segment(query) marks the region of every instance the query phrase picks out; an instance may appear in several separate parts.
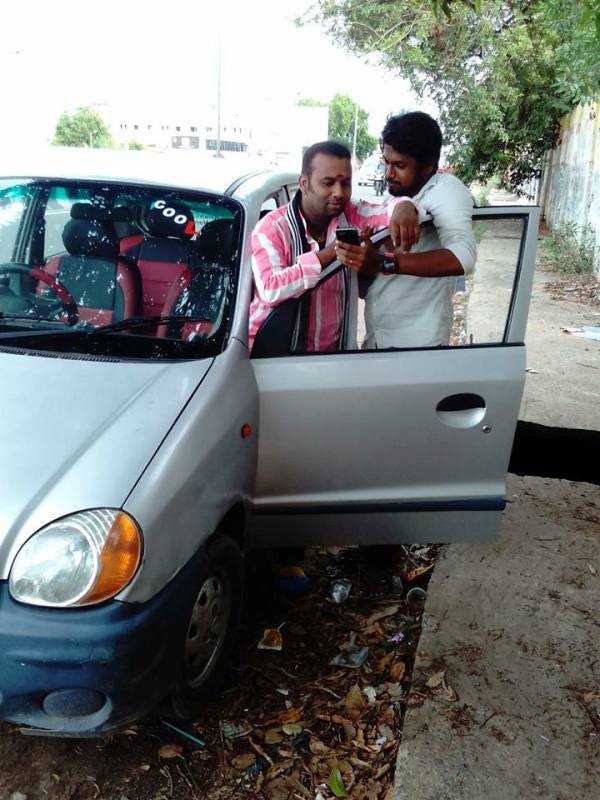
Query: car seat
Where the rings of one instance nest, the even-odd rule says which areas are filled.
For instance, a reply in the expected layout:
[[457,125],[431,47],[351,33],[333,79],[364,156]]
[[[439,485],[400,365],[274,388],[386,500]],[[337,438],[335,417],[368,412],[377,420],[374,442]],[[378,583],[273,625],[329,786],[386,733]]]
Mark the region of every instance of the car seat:
[[205,318],[187,322],[170,322],[159,330],[159,335],[189,339],[196,335],[210,335],[219,319],[222,306],[223,295],[229,285],[230,275],[227,266],[232,257],[232,238],[234,230],[233,221],[229,219],[216,219],[204,224],[193,246],[192,268],[182,274],[172,286],[166,296],[163,311],[164,316],[179,315]]
[[169,313],[167,299],[173,292],[178,293],[178,287],[190,281],[191,275],[190,263],[193,248],[191,240],[195,233],[194,217],[190,209],[183,203],[160,198],[145,205],[140,214],[139,225],[143,233],[129,236],[122,239],[119,246],[121,257],[128,263],[136,266],[140,273],[142,292],[142,315],[146,317],[163,316]]
[[97,326],[139,315],[141,305],[141,295],[139,275],[134,265],[123,262],[119,257],[119,239],[110,223],[92,218],[93,208],[90,204],[76,203],[71,210],[71,218],[64,227],[62,237],[67,254],[51,257],[45,264],[44,271],[53,277],[69,291],[77,304],[79,319]]

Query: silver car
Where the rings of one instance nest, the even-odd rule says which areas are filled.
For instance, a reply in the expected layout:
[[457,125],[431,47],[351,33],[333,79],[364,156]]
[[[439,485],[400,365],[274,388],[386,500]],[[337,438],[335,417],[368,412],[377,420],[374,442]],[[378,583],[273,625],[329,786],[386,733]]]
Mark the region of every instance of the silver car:
[[[165,698],[178,717],[190,716],[217,682],[232,648],[243,597],[244,553],[252,548],[320,543],[362,544],[493,539],[505,502],[505,478],[525,376],[524,338],[537,236],[538,208],[525,206],[475,210],[476,222],[514,224],[519,231],[513,274],[507,279],[506,319],[496,341],[464,342],[457,347],[363,352],[357,346],[358,301],[353,280],[344,282],[343,321],[334,350],[309,354],[302,347],[302,304],[296,302],[274,309],[257,336],[252,355],[247,348],[248,312],[251,296],[250,235],[261,215],[288,202],[297,187],[298,175],[258,172],[233,179],[201,169],[163,170],[159,157],[139,159],[89,151],[66,163],[13,168],[0,179],[0,381],[2,474],[0,484],[0,718],[49,735],[95,735],[125,726]],[[323,272],[322,284],[344,271],[337,262]]]

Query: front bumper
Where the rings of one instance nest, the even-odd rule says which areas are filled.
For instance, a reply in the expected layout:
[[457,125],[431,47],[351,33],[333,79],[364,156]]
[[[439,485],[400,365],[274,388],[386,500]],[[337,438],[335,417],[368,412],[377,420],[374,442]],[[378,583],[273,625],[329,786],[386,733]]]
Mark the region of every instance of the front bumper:
[[52,735],[73,736],[96,736],[118,729],[141,717],[168,693],[174,682],[189,613],[194,597],[197,556],[157,595],[145,604],[138,604],[110,601],[99,606],[80,609],[50,609],[24,605],[13,600],[6,581],[0,581],[0,719]]

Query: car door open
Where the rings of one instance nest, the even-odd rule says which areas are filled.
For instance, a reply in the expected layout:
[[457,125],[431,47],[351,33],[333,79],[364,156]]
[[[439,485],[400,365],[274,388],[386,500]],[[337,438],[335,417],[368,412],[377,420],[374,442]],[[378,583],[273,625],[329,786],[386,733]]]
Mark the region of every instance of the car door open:
[[[472,277],[457,280],[457,291],[453,296],[454,322],[450,346],[367,351],[347,349],[355,345],[353,291],[345,291],[345,343],[334,352],[298,352],[298,337],[288,345],[289,355],[252,359],[259,391],[259,452],[251,530],[253,544],[364,543],[487,540],[496,535],[505,501],[505,480],[525,378],[525,330],[533,275],[539,219],[538,207],[519,206],[476,209],[473,215],[479,251],[477,267]],[[333,279],[335,266],[324,278]]]

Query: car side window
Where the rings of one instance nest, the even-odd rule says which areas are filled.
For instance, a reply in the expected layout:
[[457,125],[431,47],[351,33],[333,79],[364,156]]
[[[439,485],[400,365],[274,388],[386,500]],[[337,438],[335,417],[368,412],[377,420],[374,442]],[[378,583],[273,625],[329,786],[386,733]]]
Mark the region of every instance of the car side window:
[[[447,346],[451,347],[481,344],[500,344],[504,341],[527,228],[525,215],[510,214],[478,215],[473,219],[473,232],[477,250],[477,258],[474,268],[463,275],[438,278],[415,279],[410,276],[380,276],[363,287],[364,300],[359,300],[357,340],[361,350]],[[413,248],[413,252],[422,252],[441,247],[433,223],[423,226],[419,243]],[[379,242],[379,250],[389,252],[392,248],[391,239]]]
[[260,209],[259,219],[262,219],[265,215],[287,203],[288,201],[288,196],[284,187],[281,188],[267,197],[263,202]]
[[[498,209],[474,211],[473,231],[477,249],[477,260],[474,268],[465,275],[431,278],[378,274],[374,279],[357,282],[352,274],[340,265],[329,268],[317,286],[293,301],[296,307],[278,311],[278,307],[271,311],[271,316],[286,315],[286,326],[278,329],[279,338],[285,333],[286,341],[277,343],[278,354],[328,353],[358,350],[364,352],[386,349],[413,349],[468,346],[486,344],[502,345],[508,342],[508,324],[514,303],[519,272],[524,255],[528,213]],[[414,252],[442,249],[433,223],[426,223]],[[391,250],[391,242],[380,236],[376,247],[384,251]],[[264,357],[271,352],[268,346],[259,352]]]
[[261,206],[259,216],[260,220],[267,214],[274,210],[278,207],[276,197],[272,195],[266,199]]
[[14,260],[15,250],[18,244],[19,232],[22,225],[22,219],[31,196],[29,189],[26,185],[4,187],[0,187],[0,263],[8,263]]

